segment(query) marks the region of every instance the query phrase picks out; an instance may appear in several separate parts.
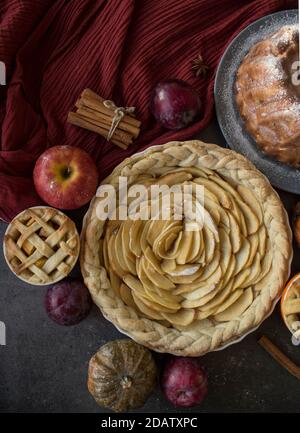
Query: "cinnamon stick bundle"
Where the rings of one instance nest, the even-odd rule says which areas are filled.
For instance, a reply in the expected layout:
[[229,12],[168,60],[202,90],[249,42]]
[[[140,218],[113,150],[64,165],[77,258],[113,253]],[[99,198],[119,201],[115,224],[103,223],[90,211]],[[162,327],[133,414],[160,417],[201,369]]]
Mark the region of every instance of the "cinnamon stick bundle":
[[125,109],[119,109],[122,113],[121,115],[115,111],[119,107],[112,107],[111,103],[106,106],[103,98],[91,90],[85,88],[75,105],[78,111],[69,113],[68,118],[69,123],[99,134],[124,150],[138,137],[140,130],[141,122],[135,118],[132,114],[127,114]]

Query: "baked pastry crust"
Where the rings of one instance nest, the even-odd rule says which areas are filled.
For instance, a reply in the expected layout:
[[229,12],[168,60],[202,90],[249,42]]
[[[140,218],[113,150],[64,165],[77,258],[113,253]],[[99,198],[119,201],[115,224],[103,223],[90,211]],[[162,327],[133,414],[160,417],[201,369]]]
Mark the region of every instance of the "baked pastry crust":
[[[146,152],[132,156],[121,163],[103,183],[117,186],[119,176],[126,176],[130,184],[134,184],[140,177],[144,179],[148,176],[159,176],[178,170],[190,173],[196,172],[201,178],[201,170],[206,175],[215,179],[226,188],[239,188],[239,194],[249,190],[259,214],[261,209],[261,217],[256,218],[253,211],[253,221],[248,217],[245,237],[251,237],[261,226],[265,227],[268,247],[262,248],[261,252],[264,257],[259,256],[261,280],[257,274],[242,291],[248,294],[242,299],[248,303],[245,310],[233,317],[226,308],[221,311],[213,310],[212,316],[203,317],[193,316],[193,320],[187,325],[168,321],[172,315],[164,314],[164,321],[147,318],[145,312],[126,304],[123,298],[112,288],[111,273],[114,268],[114,262],[103,258],[105,254],[105,237],[110,235],[112,240],[116,233],[112,233],[107,222],[99,220],[97,216],[97,207],[101,200],[96,196],[92,201],[84,220],[81,238],[81,268],[85,283],[89,289],[94,301],[107,319],[111,321],[120,331],[128,335],[139,343],[157,351],[186,356],[198,356],[210,351],[218,349],[238,339],[257,327],[271,312],[275,302],[279,297],[289,274],[292,255],[291,233],[286,212],[277,194],[272,188],[267,179],[245,158],[233,151],[199,141],[194,140],[186,142],[173,142],[160,146],[149,148]],[[233,200],[228,205],[228,214],[234,212],[234,208],[230,210]],[[196,305],[196,314],[201,313],[201,306]],[[261,224],[254,228],[255,223],[261,218]],[[124,279],[129,285],[133,277]],[[225,241],[221,239],[219,245],[223,247]],[[219,224],[219,233],[224,232]],[[187,310],[193,303],[182,309]],[[257,254],[260,248],[256,244]],[[257,269],[256,264],[250,269]],[[233,231],[232,225],[228,233]],[[227,262],[225,272],[229,266]]]
[[300,125],[299,121],[300,105],[300,85],[293,85],[292,76],[296,71],[292,68],[293,62],[298,61],[299,49],[298,29],[296,24],[283,27],[266,39],[256,43],[245,57],[237,72],[236,85],[236,101],[241,115],[244,120],[246,128],[264,153],[284,163],[290,164],[298,168],[300,167]]
[[46,285],[51,284],[60,280],[67,276],[71,271],[78,259],[80,247],[80,239],[75,225],[71,219],[61,212],[53,208],[47,207],[34,207],[26,210],[17,215],[9,225],[5,234],[4,241],[4,254],[7,262],[12,271],[21,279],[31,284],[38,285]]

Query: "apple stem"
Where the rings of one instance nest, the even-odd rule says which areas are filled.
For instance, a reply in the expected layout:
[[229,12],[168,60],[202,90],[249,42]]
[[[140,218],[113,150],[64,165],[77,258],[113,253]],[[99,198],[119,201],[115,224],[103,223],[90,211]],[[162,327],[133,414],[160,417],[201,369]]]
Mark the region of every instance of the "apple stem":
[[67,167],[63,169],[61,175],[62,173],[62,177],[65,179],[68,179],[72,173],[72,169],[69,167]]

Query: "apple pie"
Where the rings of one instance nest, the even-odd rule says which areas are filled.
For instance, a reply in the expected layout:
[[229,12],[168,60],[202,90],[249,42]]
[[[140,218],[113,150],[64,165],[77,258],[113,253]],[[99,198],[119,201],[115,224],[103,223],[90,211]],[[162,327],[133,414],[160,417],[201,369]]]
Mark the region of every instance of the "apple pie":
[[80,241],[79,236],[75,225],[71,219],[61,212],[53,208],[47,207],[34,207],[26,210],[15,217],[8,227],[4,239],[4,255],[11,270],[21,279],[31,284],[38,285],[44,285],[51,284],[60,280],[67,276],[71,271],[79,257]]
[[[100,217],[99,209],[103,210],[103,200],[107,200],[99,191],[91,203],[83,223],[81,257],[81,267],[85,282],[94,300],[106,318],[120,330],[138,342],[154,350],[188,356],[197,356],[224,346],[238,339],[257,327],[271,312],[289,275],[292,255],[291,232],[285,210],[277,194],[263,175],[242,156],[230,150],[198,141],[174,142],[150,148],[144,153],[135,155],[121,163],[103,183],[114,187],[117,193],[115,211],[105,219]],[[176,188],[171,200],[166,204],[163,193],[154,198],[149,191],[154,186],[189,187],[188,201],[193,212],[185,212],[180,220],[176,211]],[[127,180],[128,189],[140,191],[141,184],[149,194],[140,194],[138,199],[128,195],[125,201],[120,189],[120,177]],[[148,212],[152,204],[156,204],[157,214]],[[170,210],[168,219],[161,216],[165,209]],[[126,206],[127,218],[119,217]],[[141,210],[146,211],[147,218],[141,217]],[[195,219],[199,209],[202,218]],[[203,195],[197,193],[199,185]]]

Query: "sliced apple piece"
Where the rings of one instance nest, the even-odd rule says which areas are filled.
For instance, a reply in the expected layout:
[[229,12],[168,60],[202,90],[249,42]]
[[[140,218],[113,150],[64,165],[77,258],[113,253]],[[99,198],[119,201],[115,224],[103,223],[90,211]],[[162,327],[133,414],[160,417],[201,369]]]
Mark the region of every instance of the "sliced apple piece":
[[[190,299],[185,299],[181,304],[182,307],[185,308],[189,308],[187,309],[194,308],[199,308],[202,304],[202,298],[197,298],[199,299],[188,300]],[[214,288],[216,287],[212,287],[212,291]]]
[[[220,265],[215,272],[205,281],[201,282],[202,283],[197,282],[187,285],[190,289],[190,291],[181,295],[186,299],[192,300],[196,299],[199,299],[209,292],[214,289],[219,282],[222,276],[221,269]],[[174,293],[176,293],[178,289],[183,288],[184,285],[178,285],[177,288]]]
[[220,209],[220,220],[219,227],[223,227],[229,234],[230,226],[230,222],[228,214],[227,210],[226,212],[221,206]]
[[159,273],[162,274],[163,272],[163,270],[161,268],[161,264],[160,260],[156,257],[151,248],[148,246],[145,251],[144,254],[145,259],[146,259],[153,268],[154,269]]
[[242,290],[244,289],[238,289],[233,292],[226,298],[222,304],[217,307],[214,313],[214,317],[215,319],[215,315],[219,314],[224,311],[225,311],[241,297],[244,291]]
[[194,178],[200,177],[204,177],[207,178],[208,176],[208,175],[205,168],[203,167],[195,167],[191,166],[193,167],[186,167],[180,168],[176,170],[172,170],[172,172],[175,171],[184,171],[191,174]]
[[168,279],[167,277],[153,269],[145,259],[145,257],[141,257],[141,265],[145,273],[145,274],[152,283],[156,286],[164,290],[170,290],[175,288],[175,284]]
[[225,299],[229,296],[232,291],[233,283],[232,279],[227,285],[222,287],[213,298],[204,304],[201,308],[201,310],[206,311],[211,310],[211,311],[217,307],[224,302]]
[[190,264],[191,263],[197,259],[199,257],[200,257],[204,248],[204,245],[202,236],[202,232],[198,231],[192,231],[192,244],[189,256],[188,255],[187,260]]
[[251,285],[253,285],[253,282],[257,280],[261,273],[261,270],[260,257],[257,253],[252,264],[251,268],[249,268],[251,272],[250,273],[246,280],[240,286],[241,288],[245,288]]
[[253,262],[254,258],[258,251],[259,243],[259,237],[258,232],[256,233],[251,235],[247,238],[250,244],[250,252],[249,257],[245,265],[245,267],[249,267]]
[[220,212],[219,210],[220,206],[208,196],[206,190],[205,191],[204,206],[205,208],[209,213],[214,221],[214,222],[217,227],[220,223],[221,217]]
[[203,233],[203,239],[205,250],[205,260],[206,264],[210,263],[212,260],[213,259],[216,246],[216,241],[213,234],[209,228],[205,227],[204,226]]
[[167,258],[168,258],[168,251],[166,251],[165,241],[167,237],[171,234],[176,234],[176,236],[178,236],[182,229],[181,221],[170,221],[172,222],[168,222],[167,226],[165,228],[156,238],[153,245],[153,251],[156,256],[162,258],[162,259]]
[[192,250],[193,246],[192,241],[193,243],[193,232],[189,231],[184,231],[182,237],[181,242],[179,247],[180,251],[179,254],[176,259],[177,264],[182,265],[186,263],[187,263],[187,259]]
[[225,286],[230,280],[233,277],[235,268],[236,260],[235,256],[231,254],[230,259],[227,268],[225,272],[222,276],[223,285]]
[[253,191],[243,185],[237,185],[237,190],[240,195],[245,203],[250,207],[258,219],[260,226],[263,222],[263,215],[261,206],[256,196]]
[[221,322],[234,320],[235,319],[241,316],[252,303],[253,301],[253,293],[252,288],[249,287],[249,288],[245,290],[241,296],[230,306],[225,310],[213,316],[216,321],[221,321]]
[[185,171],[179,171],[177,172],[169,173],[165,175],[160,177],[156,182],[157,185],[165,185],[170,186],[178,184],[181,184],[192,179],[193,175]]
[[126,284],[122,283],[119,290],[121,299],[122,299],[125,304],[135,309],[136,308],[136,304],[132,295],[132,291],[131,290]]
[[222,268],[220,261],[221,254],[219,250],[216,250],[215,253],[213,260],[206,266],[203,268],[203,272],[198,281],[201,285],[205,282],[210,279],[217,270],[218,267],[221,266],[221,273],[222,271],[223,273]]
[[140,257],[142,252],[141,248],[140,241],[141,234],[143,230],[145,221],[140,220],[136,220],[132,225],[129,232],[130,238],[129,246],[132,252],[136,257]]
[[123,280],[128,287],[134,292],[138,294],[140,296],[148,298],[143,285],[139,280],[130,274],[128,274],[123,277]]
[[103,239],[103,245],[102,249],[103,255],[103,260],[105,269],[108,270],[110,267],[108,254],[107,239],[107,233]]
[[265,226],[263,225],[262,225],[259,230],[257,234],[259,239],[259,246],[258,248],[260,256],[262,257],[265,255],[267,244],[267,231]]
[[123,251],[123,255],[124,261],[128,270],[134,275],[136,275],[136,266],[135,262],[136,258],[134,254],[132,252],[129,247],[129,243],[130,239],[129,233],[131,225],[131,222],[132,221],[128,220],[123,223],[122,227],[121,238],[121,246]]
[[234,216],[229,212],[228,213],[230,228],[229,234],[230,238],[230,241],[232,246],[232,250],[234,254],[238,252],[240,250],[242,242],[242,236],[240,230],[240,228]]
[[203,273],[203,269],[200,264],[186,264],[184,265],[177,265],[175,269],[174,270],[169,272],[168,277],[171,281],[173,281],[176,285],[183,284],[189,284],[195,281],[196,279],[199,280]]
[[176,239],[177,239],[178,234],[178,230],[177,232],[173,232],[166,236],[164,244],[164,251],[169,252],[172,248]]
[[109,278],[111,286],[116,295],[120,296],[120,287],[122,283],[122,280],[117,276],[119,275],[115,274],[110,268],[109,274]]
[[[203,208],[204,218],[204,224],[213,234],[217,242],[219,241],[218,228],[216,224],[209,213],[205,208]],[[225,212],[224,213],[225,215]]]
[[175,258],[176,259],[180,252],[180,246],[183,234],[183,231],[181,231],[177,234],[177,238],[174,243],[171,250],[168,251],[166,255],[166,260],[175,260],[175,264],[176,262]]
[[220,176],[215,176],[214,178],[214,182],[222,189],[228,194],[235,198],[236,198],[237,194],[237,192],[235,188],[229,183],[227,179],[225,180]]
[[181,309],[181,310],[173,314],[169,313],[162,313],[162,317],[164,318],[174,325],[185,326],[187,326],[193,322],[195,315],[195,311],[192,309]]
[[220,252],[221,252],[219,260],[223,275],[225,274],[229,264],[231,258],[232,252],[232,247],[229,236],[228,235],[223,228],[220,228],[219,232],[220,238]]
[[128,261],[130,268],[128,268],[124,253],[122,238],[122,226],[121,226],[118,231],[115,237],[114,249],[115,251],[116,258],[124,272],[126,273],[131,272],[135,273],[135,264],[130,261]]
[[204,306],[210,301],[215,298],[215,297],[219,291],[221,284],[214,286],[214,288],[209,292],[197,300],[197,308],[202,309],[203,309],[203,305]]
[[250,254],[250,245],[249,241],[245,238],[242,238],[242,244],[240,249],[238,253],[235,255],[236,259],[236,263],[235,268],[234,275],[238,274],[245,266],[249,258]]
[[255,285],[253,284],[257,285],[255,287],[256,290],[260,290],[260,286],[259,285],[261,280],[265,278],[269,273],[272,267],[273,260],[273,256],[269,248],[266,253],[262,259],[261,260],[260,267],[261,265],[261,271],[257,277],[253,282],[252,284]]
[[121,279],[126,272],[126,270],[121,265],[118,259],[116,254],[115,243],[115,236],[111,236],[111,237],[108,242],[108,249],[107,247],[108,253],[109,265],[110,265],[115,273],[116,273]]
[[193,181],[193,183],[200,185],[201,185],[204,187],[204,194],[205,200],[207,199],[215,203],[215,205],[218,205],[219,207],[219,201],[216,195],[215,195],[207,188],[206,188],[204,184],[202,184],[201,179],[203,178],[195,178]]
[[247,227],[247,231],[248,235],[250,235],[257,232],[260,226],[260,222],[258,218],[253,211],[246,203],[241,200],[238,200],[237,202],[244,216],[246,225]]
[[148,317],[155,320],[161,320],[162,318],[162,316],[160,312],[156,311],[152,308],[148,306],[133,292],[133,298],[134,302],[140,311]]
[[165,273],[170,274],[174,271],[176,270],[176,260],[174,259],[164,259],[161,263],[161,270]]
[[214,310],[211,310],[203,311],[199,309],[200,310],[196,310],[196,312],[195,319],[199,321],[202,320],[206,319],[212,315],[213,311]]
[[168,308],[156,303],[150,298],[143,296],[136,292],[132,292],[133,297],[136,303],[136,299],[137,299],[151,309],[152,309],[158,313],[160,314],[163,312],[170,313],[174,313],[174,310]]
[[[138,269],[138,276],[148,298],[152,300],[156,303],[163,306],[168,308],[171,310],[177,310],[181,308],[179,302],[181,297],[175,295],[156,286],[151,281],[147,276],[145,272],[140,263],[139,262]],[[131,287],[129,283],[124,279],[125,282]]]
[[235,277],[233,281],[233,289],[231,290],[235,291],[234,290],[243,288],[245,283],[248,279],[251,273],[251,269],[249,268],[245,268],[247,269],[242,269]]
[[230,198],[224,189],[219,186],[215,181],[216,180],[214,177],[214,181],[207,179],[203,178],[202,180],[201,178],[201,184],[205,186],[212,194],[216,196],[221,206],[226,209],[230,209],[231,207],[231,200]]
[[160,235],[168,225],[168,221],[164,220],[152,220],[150,223],[149,228],[147,232],[147,241],[152,247],[159,233]]

